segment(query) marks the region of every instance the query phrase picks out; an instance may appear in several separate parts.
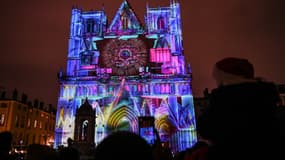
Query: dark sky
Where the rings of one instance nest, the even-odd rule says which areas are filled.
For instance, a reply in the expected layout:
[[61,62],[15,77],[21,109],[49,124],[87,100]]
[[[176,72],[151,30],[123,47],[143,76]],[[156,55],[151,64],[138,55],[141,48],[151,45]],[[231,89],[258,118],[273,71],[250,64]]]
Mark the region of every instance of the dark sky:
[[[285,76],[284,72],[285,66],[285,4],[283,0],[180,0],[181,5],[184,47],[184,52],[187,61],[191,64],[193,72],[193,84],[194,96],[201,96],[205,87],[211,89],[215,87],[214,79],[211,76],[212,68],[215,62],[223,57],[234,56],[247,58],[254,64],[256,72],[256,76],[278,83],[285,83]],[[48,0],[44,1],[34,0],[8,0],[0,2],[0,15],[1,19],[0,32],[0,86],[8,90],[12,90],[16,88],[21,92],[27,93],[30,99],[38,98],[44,102],[56,105],[59,86],[57,80],[56,74],[60,67],[65,69],[66,64],[71,6],[79,6],[86,10],[100,10],[103,3],[110,23],[122,0]],[[128,0],[142,23],[147,0]],[[149,6],[153,7],[169,5],[169,0],[149,0]]]

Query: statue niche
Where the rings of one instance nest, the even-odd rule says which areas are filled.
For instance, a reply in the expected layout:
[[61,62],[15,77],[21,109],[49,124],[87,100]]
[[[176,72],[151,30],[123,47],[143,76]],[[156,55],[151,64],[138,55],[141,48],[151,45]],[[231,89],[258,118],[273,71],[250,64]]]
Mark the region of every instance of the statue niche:
[[[90,149],[94,148],[94,144],[95,144],[94,140],[95,128],[95,111],[89,103],[87,99],[87,97],[85,101],[78,109],[77,108],[75,119],[75,126],[74,137],[75,143],[78,148],[85,148],[83,152]],[[85,147],[90,147],[88,148]]]

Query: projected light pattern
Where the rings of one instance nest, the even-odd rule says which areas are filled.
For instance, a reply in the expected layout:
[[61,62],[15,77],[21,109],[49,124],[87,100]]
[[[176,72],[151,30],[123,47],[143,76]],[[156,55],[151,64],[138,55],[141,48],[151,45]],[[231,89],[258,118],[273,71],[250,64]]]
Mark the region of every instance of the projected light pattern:
[[[150,116],[155,118],[154,125],[159,134],[161,141],[169,146],[173,152],[184,150],[192,146],[197,141],[196,132],[196,126],[191,85],[191,68],[185,69],[185,62],[183,53],[180,10],[179,2],[172,1],[169,7],[150,8],[148,5],[145,17],[145,28],[139,21],[129,3],[125,0],[119,8],[112,22],[107,26],[107,18],[104,11],[91,11],[85,12],[76,8],[72,9],[71,25],[67,66],[66,73],[60,72],[59,75],[60,86],[55,134],[55,147],[62,145],[67,145],[67,138],[74,138],[75,121],[76,109],[81,106],[86,98],[96,112],[95,137],[94,142],[97,144],[110,133],[121,130],[131,131],[139,134],[139,117]],[[141,132],[151,135],[153,133]]]

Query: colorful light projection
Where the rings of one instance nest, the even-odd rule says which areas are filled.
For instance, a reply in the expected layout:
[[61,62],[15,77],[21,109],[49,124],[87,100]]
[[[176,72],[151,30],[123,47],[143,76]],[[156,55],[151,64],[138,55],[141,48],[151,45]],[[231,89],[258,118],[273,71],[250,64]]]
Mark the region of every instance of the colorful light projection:
[[[154,117],[154,127],[158,132],[161,141],[169,146],[173,152],[181,151],[192,146],[197,140],[195,118],[191,85],[191,68],[186,70],[183,53],[180,12],[180,7],[178,2],[172,1],[169,7],[151,8],[147,7],[147,12],[145,18],[145,28],[139,22],[128,2],[124,0],[110,26],[106,26],[106,16],[104,11],[91,11],[85,12],[76,8],[72,9],[71,27],[69,43],[69,49],[66,73],[59,73],[60,87],[54,145],[57,147],[60,145],[67,145],[67,138],[74,138],[75,120],[76,110],[84,101],[87,97],[89,102],[96,111],[95,138],[95,144],[97,144],[110,133],[120,130],[128,130],[139,134],[140,128],[138,117]],[[153,135],[148,129],[143,132],[149,135]],[[153,141],[148,138],[149,143]]]

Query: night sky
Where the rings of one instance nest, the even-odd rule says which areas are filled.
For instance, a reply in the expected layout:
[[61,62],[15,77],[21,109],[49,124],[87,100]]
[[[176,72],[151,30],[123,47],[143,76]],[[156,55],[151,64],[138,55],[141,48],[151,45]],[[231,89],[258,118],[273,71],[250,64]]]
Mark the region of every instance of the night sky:
[[[214,63],[224,57],[233,56],[247,58],[255,65],[256,77],[262,77],[273,82],[285,84],[285,76],[284,72],[285,66],[285,4],[283,0],[181,0],[184,52],[186,59],[191,65],[193,73],[193,91],[195,97],[202,96],[203,91],[206,87],[210,89],[214,88],[215,84],[211,74]],[[27,93],[30,99],[38,98],[46,104],[51,103],[56,106],[59,87],[56,75],[61,66],[65,70],[66,65],[70,18],[72,6],[77,6],[86,11],[91,10],[100,10],[103,3],[110,23],[123,0],[48,0],[44,1],[34,0],[7,0],[0,2],[0,15],[1,19],[0,32],[0,89],[12,90],[16,88],[21,92]],[[128,0],[141,22],[145,22],[143,18],[146,8],[146,4],[147,0]],[[169,0],[149,0],[149,7],[169,6]]]

